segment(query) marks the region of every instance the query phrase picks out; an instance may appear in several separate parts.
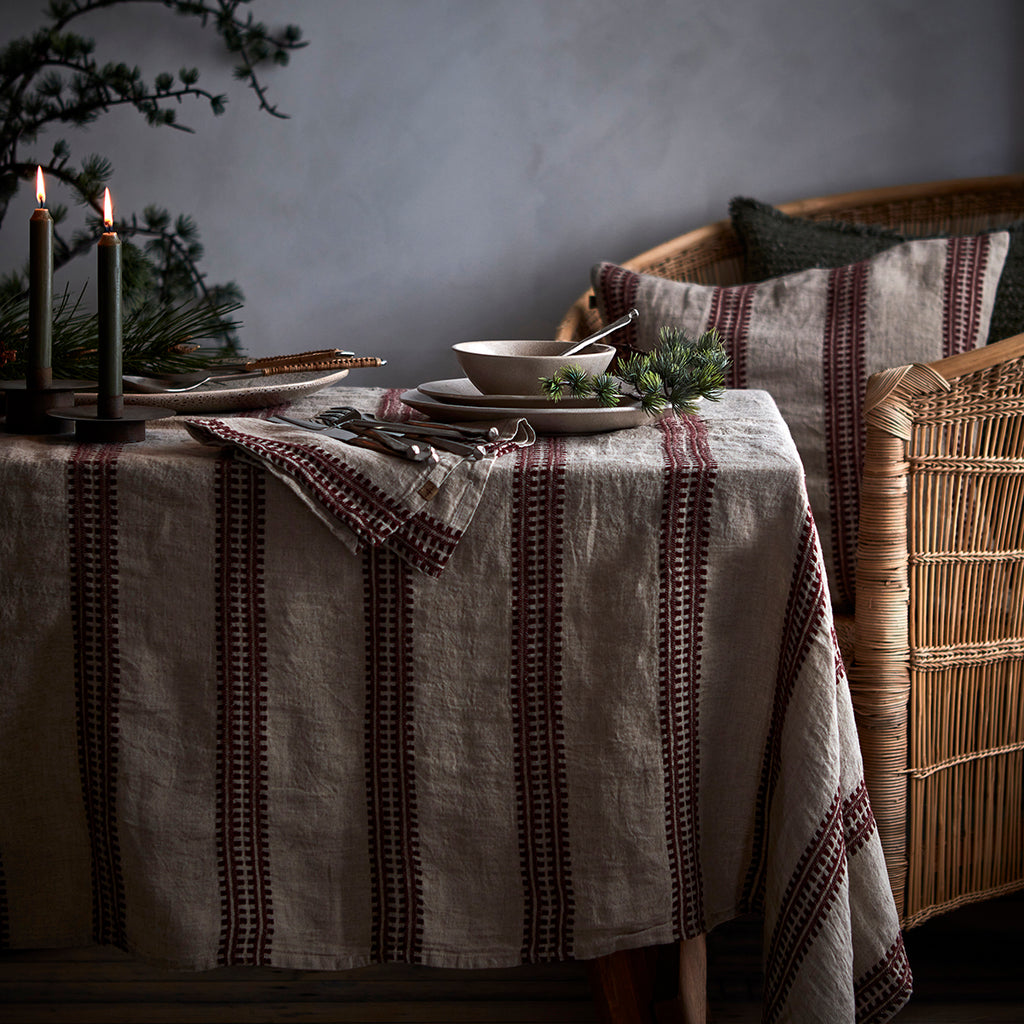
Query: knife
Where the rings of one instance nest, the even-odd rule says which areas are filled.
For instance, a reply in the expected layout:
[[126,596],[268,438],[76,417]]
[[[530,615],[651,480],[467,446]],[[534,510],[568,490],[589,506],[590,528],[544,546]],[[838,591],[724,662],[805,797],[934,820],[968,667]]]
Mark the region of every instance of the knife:
[[357,446],[366,448],[385,454],[392,454],[415,462],[429,461],[436,462],[438,457],[433,448],[408,442],[400,438],[370,430],[358,432],[338,427],[326,427],[321,424],[284,415],[268,416],[268,422],[294,426]]

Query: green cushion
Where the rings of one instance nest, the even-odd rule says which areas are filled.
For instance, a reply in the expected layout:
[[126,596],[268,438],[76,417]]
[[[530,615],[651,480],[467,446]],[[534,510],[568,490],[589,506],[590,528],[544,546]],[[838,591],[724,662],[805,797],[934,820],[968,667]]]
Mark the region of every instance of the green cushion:
[[[885,228],[834,221],[813,221],[788,215],[768,204],[746,197],[734,197],[729,207],[732,225],[744,248],[746,280],[755,282],[814,268],[830,269],[845,266],[873,256],[911,237],[950,237],[946,235],[906,235]],[[1010,245],[997,292],[986,344],[1024,333],[1024,221],[996,229],[1010,234]]]

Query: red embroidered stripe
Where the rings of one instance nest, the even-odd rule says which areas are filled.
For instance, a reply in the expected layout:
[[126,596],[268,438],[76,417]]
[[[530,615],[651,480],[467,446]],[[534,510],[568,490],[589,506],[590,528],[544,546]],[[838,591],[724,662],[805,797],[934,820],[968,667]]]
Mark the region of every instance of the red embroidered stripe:
[[565,500],[565,448],[561,438],[539,438],[534,446],[518,451],[514,474],[511,549],[513,607],[511,637],[512,657],[511,706],[513,719],[517,817],[524,904],[522,956],[524,963],[571,958],[574,902],[570,863],[562,693],[562,596]]
[[732,388],[747,388],[747,355],[752,306],[757,290],[757,283],[739,286],[714,288],[711,307],[705,329],[715,328],[720,334],[731,361],[728,386]]
[[415,776],[415,690],[413,672],[413,581],[409,567],[392,552],[372,548],[364,554],[364,605],[367,667],[365,757],[370,854],[372,930],[370,955],[375,962],[417,963],[422,957],[423,902]]
[[218,690],[217,834],[222,911],[221,942],[217,961],[222,965],[260,965],[269,963],[273,916],[269,855],[268,816],[266,608],[264,576],[265,480],[262,471],[232,457],[218,459],[215,483],[216,517],[217,658]]
[[380,543],[407,517],[408,512],[371,481],[339,457],[329,453],[314,440],[306,443],[296,441],[280,442],[237,431],[217,420],[195,420],[195,425],[280,468],[304,487],[327,511],[342,520],[358,535],[372,543]]
[[861,413],[866,387],[866,293],[869,273],[868,263],[863,262],[832,270],[829,274],[825,326],[823,338],[824,404],[826,424],[830,515],[832,519],[835,584],[842,602],[852,603],[854,592],[854,570],[859,502],[859,477],[865,442],[865,430]]
[[879,962],[854,983],[855,1013],[858,1024],[880,1024],[891,1019],[892,1015],[903,1006],[912,993],[913,979],[902,936],[898,932],[896,939]]
[[388,541],[388,546],[415,568],[433,578],[439,577],[464,533],[421,511],[397,530]]
[[786,999],[809,949],[828,917],[846,874],[846,861],[839,798],[837,794],[795,869],[781,903],[778,916],[766,949],[763,1021],[768,1024],[779,1019],[783,1012]]
[[119,445],[78,445],[69,461],[67,475],[70,546],[70,599],[75,656],[75,680],[79,758],[87,829],[90,837],[92,869],[93,928],[95,942],[125,948],[125,897],[116,809],[118,784],[120,668],[119,655],[119,601],[117,461],[123,447]]
[[700,843],[699,822],[700,752],[698,743],[699,705],[703,643],[703,614],[706,597],[711,500],[718,469],[710,450],[704,421],[695,416],[665,416],[658,423],[664,435],[664,493],[660,534],[659,656],[660,716],[665,794],[665,826],[673,895],[673,916],[677,936],[689,938],[704,932],[703,886],[698,855]]
[[[601,267],[598,293],[603,295],[606,306],[604,313],[608,323],[623,316],[635,306],[640,280],[636,273],[612,264],[605,264]],[[638,348],[638,321],[635,320],[626,327],[616,332],[605,340],[614,346],[619,357],[628,356],[631,349]]]
[[772,708],[772,719],[767,736],[755,809],[755,826],[752,862],[745,881],[743,904],[745,910],[762,910],[768,842],[768,819],[780,771],[782,735],[794,688],[827,607],[828,595],[818,556],[818,547],[812,516],[807,512],[793,570],[781,639]]
[[372,545],[389,544],[416,568],[433,577],[440,576],[463,534],[425,513],[413,514],[342,458],[330,453],[314,440],[307,442],[280,442],[237,431],[217,420],[195,420],[194,425],[279,468],[300,485],[328,514],[341,522],[360,539]]
[[862,780],[844,801],[842,810],[844,830],[844,839],[848,857],[858,852],[875,832],[876,824],[870,804],[866,783]]
[[948,241],[944,277],[943,316],[943,356],[949,356],[977,347],[981,318],[984,279],[990,251],[990,238],[986,235],[969,238],[953,238]]

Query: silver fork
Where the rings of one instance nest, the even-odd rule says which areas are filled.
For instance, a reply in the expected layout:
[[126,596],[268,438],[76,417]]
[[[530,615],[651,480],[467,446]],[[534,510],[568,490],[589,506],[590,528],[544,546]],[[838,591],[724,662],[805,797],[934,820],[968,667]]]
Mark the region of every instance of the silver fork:
[[359,447],[367,448],[372,450],[389,452],[412,461],[437,461],[437,453],[429,446],[424,446],[371,429],[357,431],[340,427],[329,427],[321,423],[290,417],[286,415],[275,415],[267,418],[268,422],[294,426],[337,439]]

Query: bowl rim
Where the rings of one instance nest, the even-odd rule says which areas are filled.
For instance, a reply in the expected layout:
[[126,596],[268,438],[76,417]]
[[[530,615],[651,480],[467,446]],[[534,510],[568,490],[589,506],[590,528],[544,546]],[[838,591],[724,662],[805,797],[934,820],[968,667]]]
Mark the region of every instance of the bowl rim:
[[[557,339],[489,339],[458,342],[451,346],[454,351],[490,358],[509,358],[552,359],[563,358],[563,353],[540,354],[496,352],[465,347],[470,346],[510,342],[508,341],[520,342],[525,341],[552,344],[562,344],[566,347],[571,347],[571,340]],[[574,359],[581,355],[596,356],[603,356],[615,351],[614,346],[601,342],[595,342],[586,349],[567,358]]]

